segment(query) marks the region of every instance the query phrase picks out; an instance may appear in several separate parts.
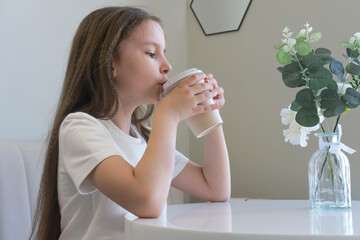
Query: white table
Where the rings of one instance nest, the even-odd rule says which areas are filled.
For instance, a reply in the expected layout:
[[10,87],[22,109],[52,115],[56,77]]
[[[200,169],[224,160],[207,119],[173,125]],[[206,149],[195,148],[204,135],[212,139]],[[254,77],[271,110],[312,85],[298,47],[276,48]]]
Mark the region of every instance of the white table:
[[127,240],[162,239],[181,240],[185,239],[224,240],[228,239],[265,240],[297,240],[324,239],[328,240],[335,239],[360,239],[360,201],[352,201],[352,208],[343,210],[311,210],[308,206],[308,201],[304,200],[251,200],[247,201],[233,201],[222,203],[202,203],[175,205],[169,205],[160,218],[154,219],[142,219],[128,213],[125,218],[125,235]]

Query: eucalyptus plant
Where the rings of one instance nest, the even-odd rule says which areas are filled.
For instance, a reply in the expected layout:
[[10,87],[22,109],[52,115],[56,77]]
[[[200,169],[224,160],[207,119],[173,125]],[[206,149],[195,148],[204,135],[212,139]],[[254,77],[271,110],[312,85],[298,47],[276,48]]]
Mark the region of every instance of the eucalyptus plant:
[[345,68],[342,63],[331,56],[331,50],[324,48],[318,48],[314,49],[310,46],[321,39],[322,33],[318,32],[311,34],[312,28],[307,23],[295,38],[292,38],[292,33],[287,26],[283,31],[283,36],[282,43],[274,47],[278,51],[276,57],[278,61],[282,66],[277,68],[282,75],[282,79],[285,85],[290,88],[300,88],[290,106],[290,110],[295,112],[295,120],[299,125],[310,128],[319,125],[324,133],[325,131],[321,121],[323,117],[327,118],[336,117],[338,118],[332,131],[335,132],[341,115],[345,112],[360,106],[360,94],[357,90],[360,84],[360,63],[359,59],[360,51],[360,33],[355,33],[353,38],[352,36],[349,41],[340,42],[340,46],[345,47],[346,53],[342,55],[347,59]]

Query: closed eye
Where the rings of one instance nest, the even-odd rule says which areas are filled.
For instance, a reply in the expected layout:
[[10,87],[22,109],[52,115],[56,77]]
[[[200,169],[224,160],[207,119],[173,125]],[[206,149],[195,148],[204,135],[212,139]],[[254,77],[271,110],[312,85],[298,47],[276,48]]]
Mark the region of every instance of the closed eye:
[[152,52],[146,52],[146,54],[150,56],[152,58],[154,58],[156,54]]

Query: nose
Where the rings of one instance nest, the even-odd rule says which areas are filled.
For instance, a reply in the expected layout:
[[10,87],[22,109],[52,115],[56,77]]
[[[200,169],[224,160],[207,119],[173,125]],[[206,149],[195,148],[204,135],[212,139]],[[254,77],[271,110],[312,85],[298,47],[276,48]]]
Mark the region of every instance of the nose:
[[161,67],[160,70],[162,74],[167,74],[172,70],[172,66],[171,65],[167,60],[168,59],[164,58],[164,62]]

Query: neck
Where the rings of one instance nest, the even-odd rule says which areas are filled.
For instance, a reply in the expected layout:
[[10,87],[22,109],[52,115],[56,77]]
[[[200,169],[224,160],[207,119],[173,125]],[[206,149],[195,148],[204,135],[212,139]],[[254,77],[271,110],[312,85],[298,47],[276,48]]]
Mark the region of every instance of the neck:
[[125,108],[125,106],[120,103],[119,108],[116,114],[111,120],[116,126],[124,132],[130,135],[130,131],[131,121],[132,115],[136,108],[136,107],[129,108]]

